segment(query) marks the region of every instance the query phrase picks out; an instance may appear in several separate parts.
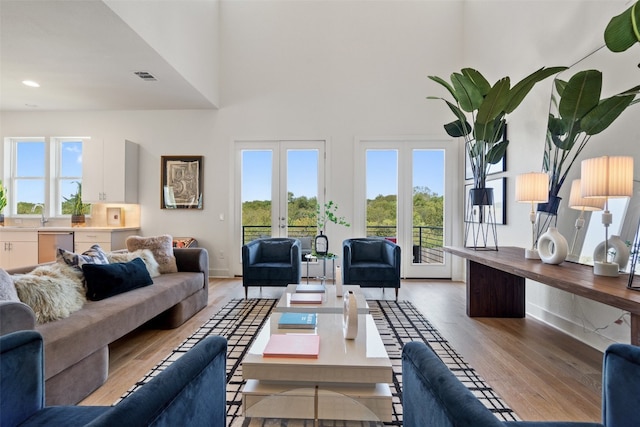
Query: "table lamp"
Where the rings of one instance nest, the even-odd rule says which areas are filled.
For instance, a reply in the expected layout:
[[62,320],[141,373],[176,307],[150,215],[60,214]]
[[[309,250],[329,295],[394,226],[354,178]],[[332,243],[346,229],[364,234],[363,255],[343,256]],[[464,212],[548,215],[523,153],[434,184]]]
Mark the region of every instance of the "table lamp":
[[576,179],[572,181],[569,202],[569,208],[580,211],[580,216],[576,219],[574,235],[569,254],[567,260],[575,262],[579,260],[579,256],[574,254],[575,245],[580,231],[585,226],[584,211],[603,211],[605,203],[605,198],[583,198],[581,192],[581,179]]
[[594,275],[616,277],[619,273],[619,264],[608,261],[608,228],[612,221],[612,215],[608,208],[608,202],[610,198],[631,197],[633,193],[633,158],[629,156],[605,156],[597,158],[587,159],[581,162],[581,194],[583,198],[605,198],[604,211],[602,215],[602,222],[605,229],[604,252],[604,261],[594,260]]
[[516,177],[515,192],[516,201],[526,203],[531,203],[530,217],[532,232],[532,245],[530,249],[525,250],[525,259],[540,259],[536,246],[535,229],[535,225],[536,215],[534,209],[534,203],[544,203],[548,201],[548,192],[549,178],[547,174],[542,172],[532,172],[519,175]]

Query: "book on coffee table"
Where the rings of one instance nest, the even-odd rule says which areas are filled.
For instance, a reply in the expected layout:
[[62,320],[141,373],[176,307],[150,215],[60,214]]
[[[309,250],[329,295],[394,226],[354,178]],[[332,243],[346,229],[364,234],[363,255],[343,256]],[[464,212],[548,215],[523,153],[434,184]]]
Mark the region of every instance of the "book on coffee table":
[[267,344],[264,349],[263,354],[264,357],[281,357],[304,358],[318,358],[320,341],[320,336],[315,334],[272,334]]
[[285,312],[281,315],[278,324],[278,328],[285,329],[314,329],[317,324],[317,313],[312,313]]
[[298,284],[296,287],[296,293],[325,293],[325,286],[322,284]]
[[294,293],[290,295],[290,303],[295,304],[322,304],[323,294],[321,293]]

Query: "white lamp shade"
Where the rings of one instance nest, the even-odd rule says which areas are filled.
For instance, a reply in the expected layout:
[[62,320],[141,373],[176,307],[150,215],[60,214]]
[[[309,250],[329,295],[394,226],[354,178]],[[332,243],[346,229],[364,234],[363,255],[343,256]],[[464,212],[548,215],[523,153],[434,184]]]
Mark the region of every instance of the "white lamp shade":
[[532,172],[519,175],[516,177],[515,190],[515,197],[517,202],[540,203],[544,203],[548,201],[548,192],[549,178],[547,174],[542,172]]
[[621,197],[631,197],[633,193],[633,158],[628,156],[605,156],[597,158],[587,159],[581,162],[581,194],[583,198],[598,197],[616,198]]
[[576,210],[593,211],[600,211],[604,209],[605,202],[605,198],[599,198],[593,197],[587,198],[583,198],[581,194],[581,179],[576,179],[572,181],[569,203],[569,207]]

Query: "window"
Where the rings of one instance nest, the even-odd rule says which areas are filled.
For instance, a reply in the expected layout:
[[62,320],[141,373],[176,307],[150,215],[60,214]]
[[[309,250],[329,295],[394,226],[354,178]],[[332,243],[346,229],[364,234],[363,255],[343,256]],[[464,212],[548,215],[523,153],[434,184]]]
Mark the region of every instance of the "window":
[[4,182],[9,189],[9,215],[33,215],[58,216],[71,214],[71,208],[65,201],[77,192],[82,181],[82,142],[88,138],[75,138],[57,137],[43,138],[6,138],[5,143],[5,159],[9,159],[9,170],[5,172]]

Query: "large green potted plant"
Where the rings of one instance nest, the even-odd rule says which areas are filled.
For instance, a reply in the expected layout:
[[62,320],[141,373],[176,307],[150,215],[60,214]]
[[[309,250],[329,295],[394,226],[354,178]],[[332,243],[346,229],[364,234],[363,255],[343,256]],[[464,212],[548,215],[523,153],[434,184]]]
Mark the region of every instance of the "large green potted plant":
[[556,79],[554,84],[556,93],[552,97],[552,102],[557,108],[557,112],[550,112],[548,121],[546,141],[543,162],[543,170],[549,174],[549,202],[538,206],[539,211],[555,214],[560,200],[558,194],[572,166],[593,135],[599,134],[609,127],[622,113],[626,108],[640,101],[636,96],[639,92],[640,85],[615,95],[601,99],[602,83],[602,75],[600,71],[591,69],[578,72],[567,81]]
[[612,52],[621,52],[627,50],[636,43],[640,43],[640,1],[637,1],[622,13],[612,18],[606,28],[604,35],[606,45]]
[[428,99],[439,99],[445,102],[454,115],[455,120],[443,126],[449,136],[456,138],[463,137],[465,141],[466,152],[470,160],[475,189],[484,189],[489,168],[503,159],[508,143],[503,137],[507,114],[511,113],[518,107],[535,84],[567,68],[565,67],[542,67],[511,87],[510,77],[503,77],[492,86],[478,70],[470,68],[463,68],[460,73],[453,73],[450,78],[451,84],[436,75],[428,77],[446,88],[453,98],[454,102],[441,97],[429,96]]
[[0,180],[0,226],[4,226],[4,208],[6,207],[7,203],[7,190],[4,186],[2,182],[2,180]]
[[76,181],[77,187],[76,193],[71,195],[69,198],[64,198],[66,202],[68,202],[71,209],[71,226],[80,226],[84,225],[86,221],[86,217],[85,215],[90,205],[83,203],[81,195],[82,193],[82,185],[80,181]]

